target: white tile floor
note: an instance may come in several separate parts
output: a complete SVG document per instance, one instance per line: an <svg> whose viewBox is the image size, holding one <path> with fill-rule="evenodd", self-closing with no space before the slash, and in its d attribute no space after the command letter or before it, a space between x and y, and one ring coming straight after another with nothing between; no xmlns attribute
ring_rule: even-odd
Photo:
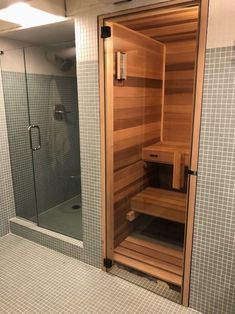
<svg viewBox="0 0 235 314"><path fill-rule="evenodd" d="M172 314L181 313L198 313L194 311L173 303L161 297L112 275L109 275L102 271L79 261L14 235L10 234L0 238L0 313L44 313L112 313L149 313L168 313Z"/></svg>

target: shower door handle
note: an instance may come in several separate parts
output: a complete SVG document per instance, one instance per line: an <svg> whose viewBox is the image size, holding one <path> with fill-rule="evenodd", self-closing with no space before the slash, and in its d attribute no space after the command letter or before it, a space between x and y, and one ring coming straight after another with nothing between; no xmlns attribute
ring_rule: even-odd
<svg viewBox="0 0 235 314"><path fill-rule="evenodd" d="M30 146L32 151L36 151L40 149L41 147L41 138L40 127L37 125L30 125L28 128L30 140ZM38 137L39 145L35 147L33 147L32 134L32 129L35 129L33 128L37 129L38 133Z"/></svg>

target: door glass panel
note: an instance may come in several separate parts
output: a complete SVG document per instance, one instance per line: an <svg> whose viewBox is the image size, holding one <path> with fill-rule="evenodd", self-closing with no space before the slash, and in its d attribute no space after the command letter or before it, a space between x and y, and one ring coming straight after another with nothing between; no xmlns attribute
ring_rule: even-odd
<svg viewBox="0 0 235 314"><path fill-rule="evenodd" d="M29 123L29 118L27 92L27 88L24 61L24 53L23 48L13 49L12 47L16 46L13 41L8 41L4 38L0 38L2 47L7 46L0 58L1 62L1 69L4 98L7 126L9 145L14 195L16 215L22 218L36 220L36 205L32 159L32 152L29 145L28 129Z"/></svg>
<svg viewBox="0 0 235 314"><path fill-rule="evenodd" d="M36 126L32 130L33 162L35 174L35 186L37 198L38 218L38 225L45 228L82 240L82 220L81 197L79 128L76 70L75 45L74 40L71 41L41 45L35 45L25 49L25 58L30 120L31 125ZM51 28L56 27L52 24Z"/></svg>

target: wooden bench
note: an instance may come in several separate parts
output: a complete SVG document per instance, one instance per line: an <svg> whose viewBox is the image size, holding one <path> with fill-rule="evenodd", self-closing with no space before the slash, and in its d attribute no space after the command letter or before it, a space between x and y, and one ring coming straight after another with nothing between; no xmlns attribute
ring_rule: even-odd
<svg viewBox="0 0 235 314"><path fill-rule="evenodd" d="M142 159L146 161L151 162L167 164L173 165L173 178L172 187L175 189L179 189L183 187L184 183L184 172L185 166L188 166L190 161L189 158L189 146L186 144L178 143L160 142L143 148L142 153Z"/></svg>
<svg viewBox="0 0 235 314"><path fill-rule="evenodd" d="M134 220L136 216L135 213L140 213L149 215L181 223L185 223L186 210L187 206L187 195L183 193L149 187L132 197L131 202L131 208L130 212L128 212L126 217L130 221Z"/></svg>

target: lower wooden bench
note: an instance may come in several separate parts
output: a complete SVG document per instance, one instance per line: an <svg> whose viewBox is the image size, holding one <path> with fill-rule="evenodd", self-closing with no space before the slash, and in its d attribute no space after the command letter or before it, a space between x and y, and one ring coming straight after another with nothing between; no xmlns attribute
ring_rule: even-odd
<svg viewBox="0 0 235 314"><path fill-rule="evenodd" d="M174 221L181 223L185 223L185 219L187 204L187 195L183 193L161 189L149 187L134 196L131 200L131 209L129 213L128 211L127 218L130 222L136 217L135 213L140 213L162 218L169 220Z"/></svg>

